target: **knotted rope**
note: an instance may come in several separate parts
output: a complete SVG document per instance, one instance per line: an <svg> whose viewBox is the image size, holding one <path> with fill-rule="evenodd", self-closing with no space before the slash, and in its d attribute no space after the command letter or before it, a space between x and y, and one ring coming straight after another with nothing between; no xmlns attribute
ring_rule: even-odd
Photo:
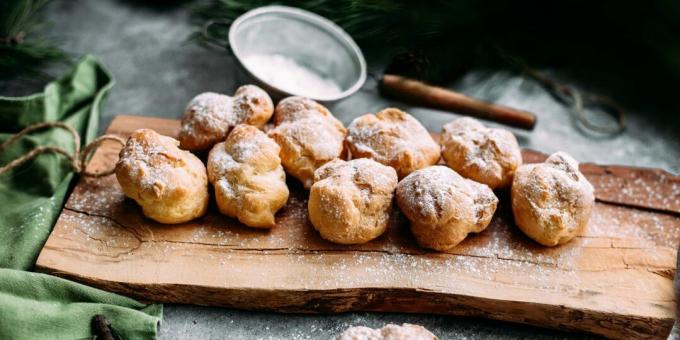
<svg viewBox="0 0 680 340"><path fill-rule="evenodd" d="M80 147L81 139L77 131L67 124L60 122L45 122L32 125L25 128L12 136L0 145L0 155L4 152L10 144L32 132L48 128L60 128L69 132L72 137L75 151L71 154L68 150L55 146L38 146L27 153L1 167L0 168L0 175L8 172L31 160L44 153L54 153L63 155L68 159L73 171L82 176L96 178L107 176L115 172L115 167L102 172L91 172L87 170L90 156L103 142L108 140L116 142L123 146L125 145L125 141L121 138L115 135L103 135L97 138L86 146L82 151Z"/></svg>

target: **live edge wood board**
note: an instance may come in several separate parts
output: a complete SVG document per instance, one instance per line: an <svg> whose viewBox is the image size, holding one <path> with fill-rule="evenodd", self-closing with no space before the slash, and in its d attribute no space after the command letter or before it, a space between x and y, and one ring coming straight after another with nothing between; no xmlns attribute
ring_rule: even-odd
<svg viewBox="0 0 680 340"><path fill-rule="evenodd" d="M307 220L306 193L294 180L289 180L291 195L287 205L277 214L277 226L270 231L253 230L217 213L214 205L207 216L183 225L161 225L143 217L135 203L124 197L114 175L98 179L79 179L37 261L37 269L146 301L185 303L282 312L329 313L352 311L378 311L429 313L483 317L561 329L589 332L615 338L665 338L674 322L675 303L672 281L675 273L677 248L680 241L680 178L661 170L582 164L581 169L596 188L597 202L588 228L569 244L553 248L541 247L520 233L512 221L507 193L499 193L500 205L491 225L480 234L470 236L450 253L437 253L417 247L409 233L407 220L394 208L389 231L379 238L359 247L334 245L321 239ZM106 132L126 136L136 128L149 127L165 135L177 136L179 121L135 116L118 116ZM120 147L106 144L96 152L90 166L93 170L113 167ZM525 162L541 161L545 155L525 149Z"/></svg>

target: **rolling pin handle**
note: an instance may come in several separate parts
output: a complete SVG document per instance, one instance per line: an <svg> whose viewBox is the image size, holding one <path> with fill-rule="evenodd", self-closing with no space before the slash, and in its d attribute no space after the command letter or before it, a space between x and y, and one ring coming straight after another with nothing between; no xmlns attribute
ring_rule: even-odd
<svg viewBox="0 0 680 340"><path fill-rule="evenodd" d="M385 74L381 79L379 87L380 93L385 97L405 101L415 105L455 112L489 120L524 129L531 130L535 127L537 119L533 113L505 106L488 103L451 90L429 85L417 80L389 74Z"/></svg>

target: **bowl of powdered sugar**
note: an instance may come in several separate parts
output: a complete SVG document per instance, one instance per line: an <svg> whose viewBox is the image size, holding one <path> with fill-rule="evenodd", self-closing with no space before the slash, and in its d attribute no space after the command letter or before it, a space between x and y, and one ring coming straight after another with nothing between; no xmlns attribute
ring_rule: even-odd
<svg viewBox="0 0 680 340"><path fill-rule="evenodd" d="M292 95L303 96L319 101L328 103L342 99L356 92L366 80L366 63L361 51L351 37L338 26L323 17L310 12L295 8L283 6L266 6L249 11L235 20L229 31L229 42L232 52L247 75L277 99Z"/></svg>

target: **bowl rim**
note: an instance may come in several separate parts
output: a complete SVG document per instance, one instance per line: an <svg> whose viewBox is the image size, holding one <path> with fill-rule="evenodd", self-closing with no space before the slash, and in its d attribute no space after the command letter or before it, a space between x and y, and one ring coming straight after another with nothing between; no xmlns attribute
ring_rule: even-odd
<svg viewBox="0 0 680 340"><path fill-rule="evenodd" d="M240 64L252 77L276 90L289 95L304 95L302 94L294 94L266 81L255 75L253 71L248 68L242 60L242 55L237 45L235 44L237 35L237 28L250 19L257 16L273 13L282 13L294 16L314 23L321 29L326 29L339 38L349 48L358 62L360 70L358 79L347 89L334 95L322 97L320 96L313 97L308 95L308 97L315 100L328 102L343 99L353 94L361 88L365 82L367 77L367 67L365 59L361 50L351 37L340 27L328 19L312 12L297 8L279 5L272 5L255 8L243 14L234 20L229 29L228 38L230 49Z"/></svg>

